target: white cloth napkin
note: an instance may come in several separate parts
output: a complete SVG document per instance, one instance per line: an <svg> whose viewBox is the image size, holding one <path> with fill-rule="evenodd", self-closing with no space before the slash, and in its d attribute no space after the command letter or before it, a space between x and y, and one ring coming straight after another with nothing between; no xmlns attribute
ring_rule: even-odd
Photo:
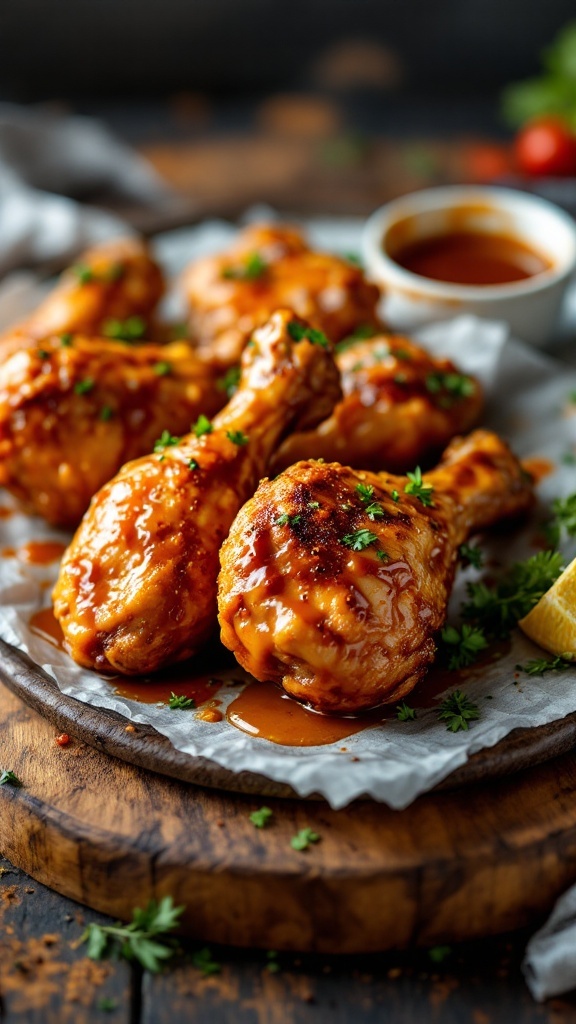
<svg viewBox="0 0 576 1024"><path fill-rule="evenodd" d="M527 984L534 998L539 1001L568 992L576 987L576 884L560 897L546 923L530 940L527 946L525 958L522 966Z"/></svg>
<svg viewBox="0 0 576 1024"><path fill-rule="evenodd" d="M0 104L0 275L21 266L41 267L54 261L66 261L84 247L131 231L125 222L116 216L85 204L93 202L123 202L141 206L170 209L177 200L143 159L113 137L106 128L85 117L59 115L40 108L23 108L8 104Z"/></svg>

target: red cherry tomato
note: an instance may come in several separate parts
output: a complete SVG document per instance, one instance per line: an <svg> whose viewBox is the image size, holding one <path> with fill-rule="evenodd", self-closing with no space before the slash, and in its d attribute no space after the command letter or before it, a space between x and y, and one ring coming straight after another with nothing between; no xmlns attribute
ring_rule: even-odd
<svg viewBox="0 0 576 1024"><path fill-rule="evenodd" d="M526 174L534 176L568 176L576 174L576 138L560 119L550 117L529 121L520 131L516 137L514 149L519 168Z"/></svg>

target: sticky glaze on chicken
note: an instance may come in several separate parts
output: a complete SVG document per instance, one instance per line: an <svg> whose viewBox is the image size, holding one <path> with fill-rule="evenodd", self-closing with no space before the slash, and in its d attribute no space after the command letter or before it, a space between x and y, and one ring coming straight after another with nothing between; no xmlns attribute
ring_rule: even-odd
<svg viewBox="0 0 576 1024"><path fill-rule="evenodd" d="M65 338L51 338L12 354L0 367L0 482L19 498L26 509L59 526L76 527L92 496L129 460L149 452L165 429L172 435L185 434L201 412L212 416L226 399L209 367L200 362L188 343L178 342L163 346L148 344L133 346L107 340L73 335Z"/></svg>
<svg viewBox="0 0 576 1024"><path fill-rule="evenodd" d="M97 494L64 558L54 595L54 611L61 624L70 654L80 665L128 674L145 673L191 655L204 643L216 626L216 582L219 568L218 551L240 506L254 491L280 438L295 424L311 425L325 417L341 395L338 372L329 350L308 340L293 340L295 322L292 312L280 311L258 331L243 355L240 385L228 404L212 421L200 420L195 431L157 454L131 462Z"/></svg>
<svg viewBox="0 0 576 1024"><path fill-rule="evenodd" d="M128 330L128 340L137 340L141 337L149 337L149 322L164 291L163 275L143 241L127 238L101 244L88 250L61 276L57 285L35 311L0 337L0 351L3 355L25 343L25 339L41 339L55 334L82 333L86 335L120 337Z"/></svg>
<svg viewBox="0 0 576 1024"><path fill-rule="evenodd" d="M190 327L203 357L225 365L236 363L253 330L266 321L275 309L286 306L327 335L333 343L340 341L361 324L377 325L376 306L379 296L378 290L366 281L360 269L345 259L311 250L299 232L284 226L261 225L247 228L226 252L195 261L184 273L181 285L190 310Z"/></svg>
<svg viewBox="0 0 576 1024"><path fill-rule="evenodd" d="M433 357L405 337L380 334L369 339L346 343L336 357L342 376L343 397L329 418L312 431L290 434L275 457L271 468L274 473L301 459L322 458L359 468L403 472L422 462L430 453L442 450L452 437L468 430L478 419L482 406L482 390L474 378L461 374L451 360Z"/></svg>
<svg viewBox="0 0 576 1024"><path fill-rule="evenodd" d="M472 532L529 507L533 491L516 458L495 434L479 431L450 445L437 469L424 476L422 497L406 491L408 479L384 473L357 472L338 464L298 462L274 480L263 480L253 498L241 509L222 548L219 584L219 616L223 641L244 668L258 679L278 682L292 696L322 712L350 713L402 699L425 673L435 654L435 634L444 624L459 546Z"/></svg>

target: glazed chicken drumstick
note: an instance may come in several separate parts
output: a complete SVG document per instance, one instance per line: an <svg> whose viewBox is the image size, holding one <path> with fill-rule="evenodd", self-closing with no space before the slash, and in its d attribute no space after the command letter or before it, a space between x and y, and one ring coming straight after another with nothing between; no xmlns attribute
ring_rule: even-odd
<svg viewBox="0 0 576 1024"><path fill-rule="evenodd" d="M412 481L384 473L355 472L338 464L298 462L274 480L263 480L252 499L241 509L222 548L219 584L219 616L222 640L244 668L258 679L278 682L292 696L321 712L348 714L399 700L413 688L435 657L434 635L444 624L459 546L471 533L526 509L533 499L529 479L503 441L492 433L480 431L451 443L436 470Z"/></svg>
<svg viewBox="0 0 576 1024"><path fill-rule="evenodd" d="M304 337L309 328L289 311L279 311L256 333L243 356L240 386L226 407L211 421L200 417L193 432L183 438L167 438L163 451L127 464L117 476L96 495L64 558L54 593L54 611L63 629L69 654L82 666L128 674L148 673L167 663L182 660L197 651L217 625L216 588L219 549L239 508L255 489L279 440L294 425L312 425L326 416L340 396L339 374L328 348Z"/></svg>
<svg viewBox="0 0 576 1024"><path fill-rule="evenodd" d="M327 461L337 461L357 468L403 472L419 463L432 452L439 451L457 434L464 433L476 423L483 405L482 389L475 379L459 372L456 366L447 358L435 358L407 338L382 334L367 339L351 342L335 357L342 376L343 397L330 416L312 431L294 433L287 437L272 461L271 472L277 472L302 459L323 458Z"/></svg>
<svg viewBox="0 0 576 1024"><path fill-rule="evenodd" d="M79 332L87 335L121 337L124 325L132 336L127 340L138 340L138 336L148 336L148 322L164 292L163 275L144 242L136 239L124 238L93 247L80 256L76 263L65 271L56 286L30 316L15 325L0 337L0 352L4 354L20 347L29 339L41 339L53 335Z"/></svg>
<svg viewBox="0 0 576 1024"><path fill-rule="evenodd" d="M225 397L209 367L198 359L188 342L176 342L163 346L149 343L134 345L76 334L63 340L54 336L12 354L0 366L0 483L18 497L27 511L40 515L53 525L76 528L92 497L127 461L149 452L164 429L171 435L186 433L201 412L211 416L223 405Z"/></svg>

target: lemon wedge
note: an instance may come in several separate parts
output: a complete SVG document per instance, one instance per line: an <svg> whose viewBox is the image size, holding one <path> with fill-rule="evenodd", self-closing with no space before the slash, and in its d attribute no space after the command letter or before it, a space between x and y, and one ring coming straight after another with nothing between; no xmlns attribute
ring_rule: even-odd
<svg viewBox="0 0 576 1024"><path fill-rule="evenodd" d="M550 653L570 659L576 659L576 559L574 559L534 607L518 624L525 634L532 640Z"/></svg>

